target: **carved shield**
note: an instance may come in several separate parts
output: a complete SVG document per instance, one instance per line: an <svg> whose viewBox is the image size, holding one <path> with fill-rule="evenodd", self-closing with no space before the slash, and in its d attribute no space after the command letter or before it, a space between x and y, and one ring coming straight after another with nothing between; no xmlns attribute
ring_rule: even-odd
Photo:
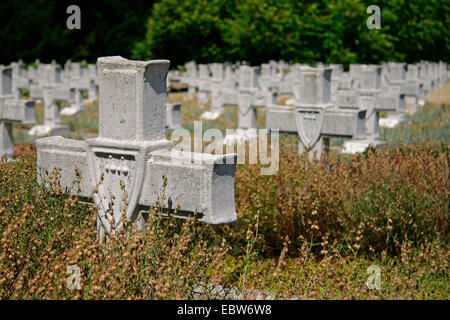
<svg viewBox="0 0 450 320"><path fill-rule="evenodd" d="M295 120L298 134L301 141L307 150L310 150L316 144L320 137L323 125L324 115L324 109L301 109L297 108L295 111Z"/></svg>
<svg viewBox="0 0 450 320"><path fill-rule="evenodd" d="M252 94L248 93L240 93L238 98L239 108L239 113L246 115L252 108L251 103L252 105Z"/></svg>
<svg viewBox="0 0 450 320"><path fill-rule="evenodd" d="M211 111L221 111L221 110L223 106L223 96L222 91L220 85L214 83L212 84L211 85Z"/></svg>
<svg viewBox="0 0 450 320"><path fill-rule="evenodd" d="M100 221L105 229L109 234L113 233L123 226L123 217L128 222L132 222L137 216L137 206L139 197L143 182L145 170L145 151L138 148L134 149L128 149L91 145L89 145L87 156L90 176L94 185L94 193L93 198L98 210Z"/></svg>
<svg viewBox="0 0 450 320"><path fill-rule="evenodd" d="M357 98L358 104L358 108L361 109L365 109L367 110L366 114L366 118L369 118L375 110L375 108L377 101L378 97L378 93L376 91L375 93L365 94L358 94Z"/></svg>

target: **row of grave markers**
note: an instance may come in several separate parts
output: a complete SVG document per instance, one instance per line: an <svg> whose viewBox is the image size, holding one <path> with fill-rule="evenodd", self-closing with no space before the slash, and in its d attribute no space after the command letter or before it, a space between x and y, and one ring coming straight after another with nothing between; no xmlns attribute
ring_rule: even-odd
<svg viewBox="0 0 450 320"><path fill-rule="evenodd" d="M213 224L231 223L236 220L234 196L234 179L237 154L216 155L185 152L174 152L173 143L165 138L168 60L132 61L117 56L98 58L99 114L99 137L83 141L54 136L36 140L37 154L38 183L47 184L46 176L56 168L60 168L59 183L67 191L94 202L98 209L97 229L101 239L103 235L113 233L123 227L122 214L126 216L125 224L136 223L137 228L143 228L143 213L162 198L162 176L166 179L167 212L177 207L177 216L182 218L195 213L200 221ZM276 106L274 98L277 93L270 89L271 84L260 85L257 68L246 66L240 68L239 80L222 86L219 82L210 81L211 89L218 98L218 106L229 104L243 106L241 126L254 126L254 118L246 115L256 107L264 106L267 110L267 128L298 133L300 152L309 152L310 156L320 157L325 141L320 138L339 136L350 137L354 143L376 143L378 136L378 112L383 110L398 112L401 95L397 89L382 93L382 66L361 66L356 80L347 88L340 90L337 104L332 101L331 82L333 68L300 66L295 67L295 85L290 86L295 100L289 106ZM30 123L34 121L34 101L17 98L14 94L14 79L12 67L1 67L1 106L2 132L10 130L12 122ZM42 98L51 105L68 97L66 87L60 85L61 75L52 63L44 68L45 80L42 85ZM394 77L392 81L402 93L403 88ZM443 76L434 86L446 81L447 77ZM83 177L76 186L74 182L79 176Z"/></svg>
<svg viewBox="0 0 450 320"><path fill-rule="evenodd" d="M386 63L380 66L351 64L348 72L344 72L341 65L318 65L316 69L300 64L290 65L272 62L257 68L244 65L238 67L227 64L214 63L210 65L199 65L197 74L195 62L186 63L186 71L182 76L169 71L169 80L188 83L188 93L197 92L199 99L204 100L211 92L211 110L201 115L205 119L215 119L223 114L225 105L239 106L238 131L232 136L226 136L225 143L233 143L235 139L244 140L256 137L256 108L267 108L267 128L296 133L299 137L299 153L310 152L310 157L320 158L324 145L329 137L342 137L351 138L343 146L343 153L363 152L369 146L383 146L384 142L379 140L379 125L393 126L403 122L405 112L414 112L417 106L423 103L428 92L447 80L447 64L426 62L415 64ZM96 65L85 65L68 61L63 70L57 63L45 64L37 63L35 68L30 66L26 69L22 62L14 63L7 67L1 66L2 80L9 91L2 90L3 100L13 97L20 99L24 90L29 90L31 99L41 99L44 103L44 124L34 126L28 133L35 136L57 135L68 136L68 126L61 123L60 114L74 114L82 109L82 91L88 91L91 100L98 96L98 77ZM166 104L166 125L171 129L181 128L180 104ZM10 154L12 146L10 122L5 119L3 153ZM292 94L294 98L287 101L287 106L276 106L278 93ZM71 105L60 112L59 102L70 101ZM379 119L379 111L389 111L388 118ZM307 96L313 91L324 90L313 98ZM25 123L32 123L29 118Z"/></svg>
<svg viewBox="0 0 450 320"><path fill-rule="evenodd" d="M224 105L239 106L238 132L225 138L225 143L233 143L235 139L244 140L256 137L256 108L266 108L267 128L296 133L299 137L299 153L309 152L311 157L319 158L329 137L342 137L351 138L343 146L343 153L363 152L369 146L383 146L384 142L379 140L379 125L393 126L403 122L405 112L414 112L417 106L423 103L428 92L447 80L447 64L424 62L417 64L392 63L385 63L380 66L351 64L348 72L344 72L341 65L319 65L315 68L299 64L291 65L273 61L258 68L217 63L209 65L199 64L197 68L194 62L186 63L186 73L179 75L172 71L168 75L169 81L180 81L188 84L188 93L197 92L198 99L204 101L211 92L211 110L202 115L202 119L217 119L224 111ZM2 80L9 91L2 90L3 100L13 97L20 99L24 90L29 90L31 99L41 99L44 103L44 124L34 126L28 133L35 136L68 135L68 126L61 123L60 114L74 114L82 109L82 91L88 91L91 100L98 96L98 77L96 65L67 62L63 69L53 61L49 64L36 63L37 68L30 66L26 68L22 62L14 63L7 67L1 66ZM169 129L181 128L180 112L181 104L166 104L166 124ZM286 106L276 106L278 93L292 94L293 98L287 101ZM12 143L10 138L5 138L3 153L11 154ZM11 137L10 122L5 122L4 137ZM71 105L60 112L60 102L70 101ZM388 111L388 118L379 119L379 111ZM311 92L322 91L311 97Z"/></svg>
<svg viewBox="0 0 450 320"><path fill-rule="evenodd" d="M28 135L37 137L61 135L66 137L69 133L69 127L61 122L61 115L74 115L83 111L83 103L98 99L98 74L96 64L83 64L67 61L63 68L54 61L50 64L36 63L27 67L23 62L19 61L6 66L0 66L0 79L1 83L0 92L2 119L2 131L0 153L5 154L10 158L12 154L12 122L19 122L25 124L35 124L34 113L34 101L41 100L44 105L44 119L43 124L35 125L28 131ZM166 110L167 128L176 129L181 127L181 104L166 103ZM19 110L11 109L12 98L16 101L27 101L22 98L25 92L29 92L29 99L27 103L21 102L26 108L26 118L17 118L11 119L11 111L25 113ZM83 93L88 93L88 101L83 100ZM62 109L62 103L71 105Z"/></svg>
<svg viewBox="0 0 450 320"><path fill-rule="evenodd" d="M299 64L289 65L283 62L272 61L257 68L244 65L214 63L209 65L190 62L185 65L186 71L178 74L174 73L169 75L169 80L187 84L189 94L196 94L200 102L207 101L209 92L211 96L211 110L202 115L203 119L212 120L223 114L225 105L234 105L239 106L238 133L227 137L226 142L249 139L255 137L256 121L256 108L265 108L267 129L276 129L287 132L297 133L299 137L299 153L309 152L309 157L319 159L324 147L330 137L338 137L351 138L344 145L342 151L346 153L364 152L369 146L383 147L386 142L380 141L379 125L392 127L405 122L405 113L414 113L419 105L424 105L427 94L447 81L449 72L446 63L421 62L417 64L393 63L384 63L376 65L351 64L348 72L344 72L342 65L327 65L320 64L314 67ZM276 106L277 94L289 94L294 97L287 101L285 106ZM389 117L380 119L380 111L386 111Z"/></svg>

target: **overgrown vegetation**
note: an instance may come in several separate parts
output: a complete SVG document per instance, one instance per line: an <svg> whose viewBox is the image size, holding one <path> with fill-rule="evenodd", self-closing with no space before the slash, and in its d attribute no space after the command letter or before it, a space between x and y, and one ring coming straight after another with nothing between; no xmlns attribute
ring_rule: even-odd
<svg viewBox="0 0 450 320"><path fill-rule="evenodd" d="M420 118L424 126L436 125L437 140L421 142L407 140L395 147L389 146L386 152L372 151L350 157L333 154L317 163L309 163L305 157L296 154L295 137L282 137L279 173L271 176L260 176L260 165L238 165L236 173L236 207L239 219L234 225L214 227L197 222L163 218L156 214L166 201L163 195L149 215L145 234L136 233L132 226L102 244L96 238L96 211L93 205L82 204L77 197L64 194L57 182L57 170L49 175L50 191L37 186L35 150L23 147L17 164L0 163L0 297L4 299L171 299L208 298L213 296L195 289L213 285L234 288L245 298L256 298L256 291L276 298L361 299L449 299L449 265L449 143L444 140L446 121L441 118L449 112L450 105L438 89L438 94L429 98L436 104L423 107L412 119ZM369 290L366 285L369 275L366 271L373 264L381 269L381 290ZM69 290L67 268L74 265L81 269L81 290ZM206 107L183 107L183 125L189 126L187 119L195 118ZM229 120L236 122L231 108L215 124L229 125ZM416 132L417 123L392 130ZM171 95L171 100L182 99L185 94ZM186 99L185 104L194 104L195 100ZM236 293L224 297L236 298ZM160 186L164 190L163 178Z"/></svg>

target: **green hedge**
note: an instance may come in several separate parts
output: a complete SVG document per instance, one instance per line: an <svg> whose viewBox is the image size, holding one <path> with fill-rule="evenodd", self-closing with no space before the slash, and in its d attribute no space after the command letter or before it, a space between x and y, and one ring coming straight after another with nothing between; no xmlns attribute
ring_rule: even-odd
<svg viewBox="0 0 450 320"><path fill-rule="evenodd" d="M133 52L133 57L138 59L169 58L174 66L193 60L200 62L225 61L247 61L254 65L273 59L281 59L292 62L312 63L317 61L346 64L360 62L372 63L382 61L403 61L412 62L424 59L448 61L450 42L446 32L450 21L450 6L448 0L398 0L378 2L355 0L296 1L277 0L161 0L155 4L147 24L147 31L144 39L136 43ZM369 16L365 11L370 4L378 4L381 9L381 29L369 30L366 26L366 21Z"/></svg>

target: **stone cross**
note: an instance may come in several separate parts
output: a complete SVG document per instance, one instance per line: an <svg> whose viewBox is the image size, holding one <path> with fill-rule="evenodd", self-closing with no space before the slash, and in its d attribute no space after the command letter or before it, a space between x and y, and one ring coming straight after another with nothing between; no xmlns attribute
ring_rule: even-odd
<svg viewBox="0 0 450 320"><path fill-rule="evenodd" d="M230 223L236 220L234 196L234 177L237 154L215 155L183 152L173 149L173 143L165 139L165 126L166 78L169 66L169 60L133 61L116 56L99 58L97 63L99 71L99 137L83 141L73 140L60 137L50 137L37 140L37 162L41 183L45 182L42 176L45 171L51 172L54 167L61 167L60 184L73 193L86 198L92 197L98 209L97 225L100 238L106 233L111 234L123 226L122 217L125 216L126 224L136 222L139 228L143 227L143 219L141 213L148 211L158 200L162 201L162 189L163 175L167 178L165 193L168 203L167 212L179 207L176 217L184 217L196 211L198 220L212 224ZM79 194L73 186L73 180L77 177L75 169L82 175Z"/></svg>
<svg viewBox="0 0 450 320"><path fill-rule="evenodd" d="M225 78L225 68L223 64L213 63L211 66L212 80L210 85L211 91L211 106L210 115L205 117L211 119L217 119L223 112L222 86Z"/></svg>
<svg viewBox="0 0 450 320"><path fill-rule="evenodd" d="M299 73L300 79L297 86L293 89L298 92L297 96L301 99L296 101L293 106L272 106L267 108L266 118L267 122L267 129L279 129L280 131L297 133L299 138L299 154L308 153L309 159L320 159L324 146L323 137L340 137L357 138L365 136L365 110L343 110L339 109L330 102L330 86L331 68L320 69L307 67L299 67Z"/></svg>
<svg viewBox="0 0 450 320"><path fill-rule="evenodd" d="M13 96L17 99L22 99L22 95L24 90L28 90L29 88L29 81L27 75L26 69L25 68L25 64L21 61L17 62L15 62L11 63L13 83Z"/></svg>
<svg viewBox="0 0 450 320"><path fill-rule="evenodd" d="M354 90L338 91L337 106L342 109L351 109L366 110L365 120L366 134L364 138L355 139L345 142L343 148L343 153L351 153L364 152L370 146L384 148L385 142L380 140L379 125L378 127L379 117L379 112L384 111L396 111L396 106L379 102L379 98L381 93L381 67L376 65L359 65L357 79L358 77L358 89Z"/></svg>
<svg viewBox="0 0 450 320"><path fill-rule="evenodd" d="M424 84L419 78L421 66L418 64L409 64L406 75L406 80L402 88L401 92L404 96L405 102L405 112L409 114L414 114L418 106L424 105L425 99L424 88Z"/></svg>
<svg viewBox="0 0 450 320"><path fill-rule="evenodd" d="M256 68L246 66L242 66L239 70L239 85L238 104L239 108L238 125L238 129L256 129L256 108L265 108L276 103L277 95L275 92L262 90L259 88L258 73Z"/></svg>
<svg viewBox="0 0 450 320"><path fill-rule="evenodd" d="M178 129L182 127L181 124L181 104L179 103L169 103L167 101L165 105L166 109L166 128L172 130Z"/></svg>
<svg viewBox="0 0 450 320"><path fill-rule="evenodd" d="M340 79L342 75L343 71L343 66L339 64L330 64L330 66L329 66L332 70L331 78L330 82L331 100L334 104L334 100L337 95L337 92L339 87Z"/></svg>
<svg viewBox="0 0 450 320"><path fill-rule="evenodd" d="M94 99L98 98L98 77L97 68L96 64L89 64L88 67L88 77L89 85L88 96L90 101L93 101Z"/></svg>
<svg viewBox="0 0 450 320"><path fill-rule="evenodd" d="M270 105L276 103L277 94L274 92L261 90L258 79L259 77L257 68L248 66L241 66L239 69L238 89L229 89L221 87L220 81L210 84L213 90L212 109L214 113L205 112L201 117L209 119L214 119L224 112L224 106L238 106L239 110L238 115L238 132L234 135L227 135L226 139L226 143L234 142L234 139L243 140L247 138L256 136L256 108L265 108Z"/></svg>
<svg viewBox="0 0 450 320"><path fill-rule="evenodd" d="M208 94L211 90L210 83L211 79L210 78L210 73L209 66L206 64L199 64L199 72L198 79L197 84L198 82L198 91L197 95L199 102L203 103L208 101Z"/></svg>
<svg viewBox="0 0 450 320"><path fill-rule="evenodd" d="M0 113L0 156L6 155L8 161L10 161L13 154L13 150L12 127L13 123L34 124L35 118L34 110L35 102L30 100L17 99L14 94L13 71L12 67L0 67Z"/></svg>
<svg viewBox="0 0 450 320"><path fill-rule="evenodd" d="M69 69L65 71L66 78L63 84L70 89L70 100L71 104L70 107L63 108L61 111L61 115L73 115L78 113L83 110L83 92L93 92L91 88L91 80L89 77L88 69L81 64L72 62L68 64L66 62L65 68L68 67ZM94 98L94 96L90 97L88 98Z"/></svg>
<svg viewBox="0 0 450 320"><path fill-rule="evenodd" d="M227 89L236 89L237 87L237 78L232 66L230 64L226 64L225 67L225 78L223 83L222 84L222 88Z"/></svg>
<svg viewBox="0 0 450 320"><path fill-rule="evenodd" d="M269 91L277 87L276 81L274 81L274 71L272 65L268 64L262 64L260 68L259 85L261 89L265 91Z"/></svg>
<svg viewBox="0 0 450 320"><path fill-rule="evenodd" d="M42 67L42 77L40 85L34 85L30 86L30 98L35 99L42 99L44 103L44 124L34 126L28 133L29 135L34 136L57 135L67 135L69 131L69 127L61 123L60 114L60 107L59 103L65 101L70 101L70 89L62 84L61 69L57 64L47 64Z"/></svg>
<svg viewBox="0 0 450 320"><path fill-rule="evenodd" d="M448 75L449 71L448 72L448 67L447 63L440 61L438 67L438 75L440 84L444 84L447 80L448 79Z"/></svg>
<svg viewBox="0 0 450 320"><path fill-rule="evenodd" d="M191 61L185 64L186 70L181 80L181 82L186 83L188 86L188 93L189 95L193 95L195 94L198 87L197 81L198 73L197 66L195 62Z"/></svg>
<svg viewBox="0 0 450 320"><path fill-rule="evenodd" d="M379 101L380 104L391 107L395 107L395 111L388 111L388 118L383 118L379 120L379 125L385 127L394 127L405 122L405 102L403 90L406 82L406 63L394 63L392 62L387 64L387 78L386 87L380 89L384 91L380 94Z"/></svg>

